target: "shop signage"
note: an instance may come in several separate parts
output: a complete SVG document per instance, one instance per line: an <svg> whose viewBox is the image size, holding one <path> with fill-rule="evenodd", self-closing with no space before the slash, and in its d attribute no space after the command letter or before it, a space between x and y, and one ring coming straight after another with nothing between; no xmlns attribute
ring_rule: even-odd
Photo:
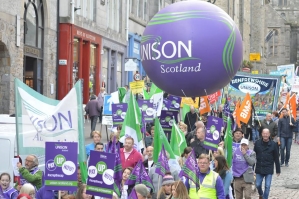
<svg viewBox="0 0 299 199"><path fill-rule="evenodd" d="M24 51L26 56L27 55L37 57L41 57L40 54L41 56L40 50L36 48L27 46L24 46Z"/></svg>

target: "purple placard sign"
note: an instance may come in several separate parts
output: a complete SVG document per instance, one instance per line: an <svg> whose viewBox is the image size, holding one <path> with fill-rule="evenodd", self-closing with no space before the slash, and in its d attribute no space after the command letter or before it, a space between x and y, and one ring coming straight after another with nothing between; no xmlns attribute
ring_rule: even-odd
<svg viewBox="0 0 299 199"><path fill-rule="evenodd" d="M45 177L44 175L45 185L47 190L61 190L76 191L78 183L77 180L77 165L78 157L77 153L78 149L78 142L46 142L45 153Z"/></svg>
<svg viewBox="0 0 299 199"><path fill-rule="evenodd" d="M138 105L141 110L142 116L143 121L146 122L152 122L154 118L155 112L155 110L153 108L153 103L150 102L150 100L138 100Z"/></svg>
<svg viewBox="0 0 299 199"><path fill-rule="evenodd" d="M121 103L117 104L112 104L112 114L113 126L115 127L123 123L127 110L128 105L126 104L128 103Z"/></svg>
<svg viewBox="0 0 299 199"><path fill-rule="evenodd" d="M170 110L171 105L171 101L167 99L163 99L163 101L162 110L166 110L164 111Z"/></svg>
<svg viewBox="0 0 299 199"><path fill-rule="evenodd" d="M160 122L161 126L163 129L165 134L168 133L170 133L172 129L173 122L173 118L175 118L177 124L178 122L178 117L177 119L178 113L178 111L169 111L163 110L161 111Z"/></svg>
<svg viewBox="0 0 299 199"><path fill-rule="evenodd" d="M217 150L219 142L220 142L221 130L223 124L223 120L221 118L213 117L215 116L210 116L208 117L207 126L207 130L205 139L204 143L204 147L207 149L212 150Z"/></svg>
<svg viewBox="0 0 299 199"><path fill-rule="evenodd" d="M169 102L170 100L170 105L169 110L179 111L180 110L180 106L182 98L177 96L169 95L168 98Z"/></svg>
<svg viewBox="0 0 299 199"><path fill-rule="evenodd" d="M90 153L90 157L88 171L88 177L87 184L86 193L91 195L98 196L106 198L111 198L113 193L114 183L114 171L115 161L116 155L112 153L101 152L92 150Z"/></svg>

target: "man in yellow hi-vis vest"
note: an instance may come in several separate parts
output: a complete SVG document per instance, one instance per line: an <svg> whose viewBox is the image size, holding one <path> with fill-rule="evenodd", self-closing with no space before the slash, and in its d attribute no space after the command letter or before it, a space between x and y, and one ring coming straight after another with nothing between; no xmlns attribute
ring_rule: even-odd
<svg viewBox="0 0 299 199"><path fill-rule="evenodd" d="M189 181L186 184L189 189L189 195L191 199L225 199L224 189L222 180L220 176L215 172L210 170L209 167L210 163L209 158L209 156L205 154L201 154L199 157L198 161L198 165L200 170L199 181L200 179L200 188L198 192L196 192L196 187L193 182Z"/></svg>

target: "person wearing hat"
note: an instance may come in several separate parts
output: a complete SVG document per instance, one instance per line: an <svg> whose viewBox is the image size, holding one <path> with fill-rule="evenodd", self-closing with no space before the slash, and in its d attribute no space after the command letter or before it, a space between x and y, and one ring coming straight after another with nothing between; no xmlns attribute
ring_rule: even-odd
<svg viewBox="0 0 299 199"><path fill-rule="evenodd" d="M149 193L148 189L147 188L144 184L138 184L136 185L135 185L134 189L135 189L138 199L146 199L148 197Z"/></svg>
<svg viewBox="0 0 299 199"><path fill-rule="evenodd" d="M238 128L233 132L233 151L234 153L236 149L240 147L240 143L243 137L244 137L244 133L243 133L242 129Z"/></svg>
<svg viewBox="0 0 299 199"><path fill-rule="evenodd" d="M233 171L234 181L234 190L236 199L243 199L243 195L245 199L251 199L252 185L254 181L254 172L252 167L256 162L256 153L252 150L249 149L249 143L248 139L243 138L240 143L240 148L236 149L233 154L232 171Z"/></svg>
<svg viewBox="0 0 299 199"><path fill-rule="evenodd" d="M164 199L168 198L171 194L171 185L175 182L173 176L172 177L171 172L166 172L165 175L162 180L162 184L161 184L162 186L158 192L159 193L154 193L152 197L152 199Z"/></svg>

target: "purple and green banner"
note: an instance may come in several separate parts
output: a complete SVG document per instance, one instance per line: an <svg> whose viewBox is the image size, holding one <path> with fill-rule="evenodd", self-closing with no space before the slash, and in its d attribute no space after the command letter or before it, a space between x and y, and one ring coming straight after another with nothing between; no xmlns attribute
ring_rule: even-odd
<svg viewBox="0 0 299 199"><path fill-rule="evenodd" d="M112 104L112 114L113 126L115 127L121 124L123 124L125 116L127 111L127 107L128 107L127 103L121 103L117 104Z"/></svg>
<svg viewBox="0 0 299 199"><path fill-rule="evenodd" d="M223 125L223 119L217 117L211 116L208 117L207 126L207 130L204 142L204 146L206 149L213 150L217 150L219 142L220 142L221 130L221 129Z"/></svg>
<svg viewBox="0 0 299 199"><path fill-rule="evenodd" d="M45 145L45 177L44 175L45 185L47 190L61 190L76 191L78 183L77 175L77 171L78 153L77 155L78 147L78 142L46 142Z"/></svg>
<svg viewBox="0 0 299 199"><path fill-rule="evenodd" d="M182 98L177 96L169 95L168 98L169 102L170 100L170 105L169 110L178 111L180 110L180 106Z"/></svg>
<svg viewBox="0 0 299 199"><path fill-rule="evenodd" d="M88 171L88 177L87 184L86 193L91 195L98 196L106 198L111 198L114 190L114 171L115 161L116 155L112 153L101 152L92 150L90 153L90 157Z"/></svg>
<svg viewBox="0 0 299 199"><path fill-rule="evenodd" d="M171 133L172 128L173 124L173 118L174 118L176 123L178 123L178 111L169 111L163 110L161 111L160 122L161 126L163 129L165 134L167 134Z"/></svg>
<svg viewBox="0 0 299 199"><path fill-rule="evenodd" d="M154 118L156 110L155 112L155 109L153 107L153 103L149 100L138 100L138 105L141 110L142 116L142 120L146 123L147 121L152 122Z"/></svg>
<svg viewBox="0 0 299 199"><path fill-rule="evenodd" d="M165 111L170 110L171 105L171 101L167 99L163 99L162 110L167 110Z"/></svg>

